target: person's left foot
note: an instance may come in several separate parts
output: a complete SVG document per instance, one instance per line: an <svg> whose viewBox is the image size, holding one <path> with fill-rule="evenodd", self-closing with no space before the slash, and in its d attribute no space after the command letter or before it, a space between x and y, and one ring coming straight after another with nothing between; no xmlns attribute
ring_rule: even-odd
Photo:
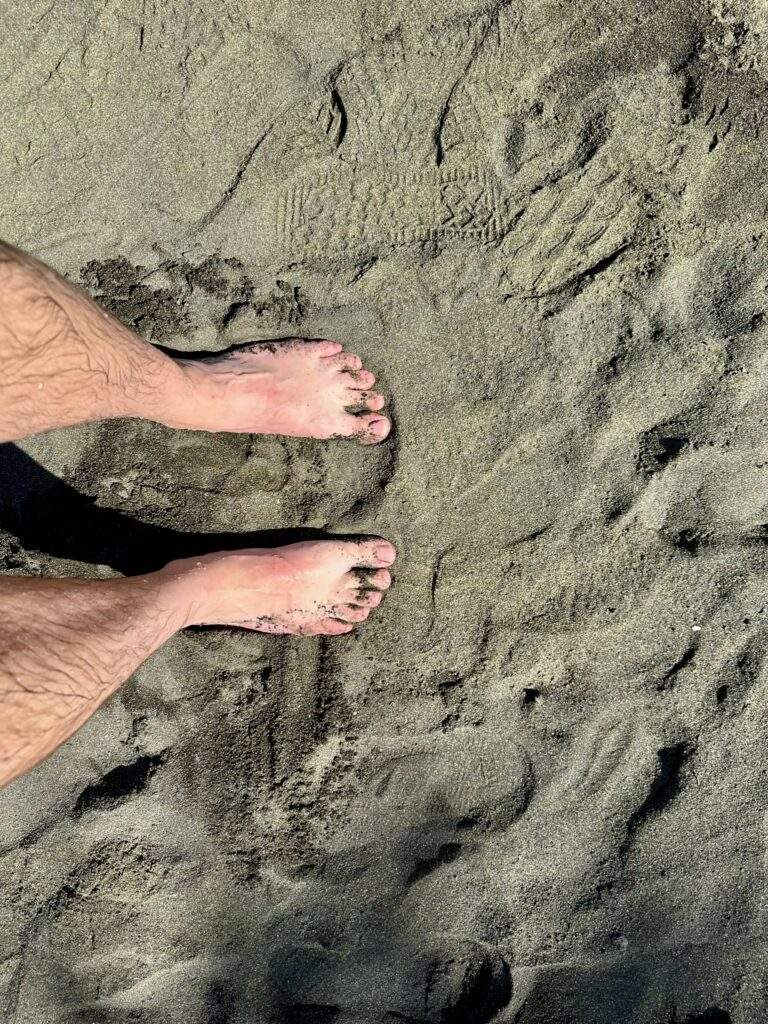
<svg viewBox="0 0 768 1024"><path fill-rule="evenodd" d="M364 444L377 444L387 436L391 428L390 419L381 413L386 401L382 395L371 390L375 381L374 375L364 368L358 356L344 352L341 343L326 340L308 341L295 339L249 345L224 354L199 360L177 359L177 365L183 370L183 382L163 421L170 426L216 431L258 433L324 439L335 437L352 437Z"/></svg>
<svg viewBox="0 0 768 1024"><path fill-rule="evenodd" d="M263 632L302 635L339 635L353 631L381 602L391 583L388 567L395 561L396 551L391 543L380 537L364 539L327 539L299 542L272 549L251 549L217 553L172 562L155 576L163 579L174 597L173 605L184 609L184 625L231 625Z"/></svg>

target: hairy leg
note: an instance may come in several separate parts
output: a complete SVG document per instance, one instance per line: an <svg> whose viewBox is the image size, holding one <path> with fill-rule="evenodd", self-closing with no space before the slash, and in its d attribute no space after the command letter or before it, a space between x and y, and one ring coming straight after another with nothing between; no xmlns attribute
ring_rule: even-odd
<svg viewBox="0 0 768 1024"><path fill-rule="evenodd" d="M352 631L380 602L391 581L387 568L395 559L394 547L382 539L358 541L333 540L298 543L275 549L228 552L174 562L159 572L140 577L110 581L52 580L0 576L0 786L31 768L71 736L151 653L180 629L192 624L225 624L274 633L337 635Z"/></svg>
<svg viewBox="0 0 768 1024"><path fill-rule="evenodd" d="M353 437L366 444L379 442L389 433L390 421L381 413L385 399L371 389L375 379L356 356L342 352L342 345L331 341L301 342L296 339L248 346L205 359L174 358L148 344L100 308L83 292L34 259L0 242L0 441L77 423L116 417L141 417L179 428L328 438L335 436Z"/></svg>

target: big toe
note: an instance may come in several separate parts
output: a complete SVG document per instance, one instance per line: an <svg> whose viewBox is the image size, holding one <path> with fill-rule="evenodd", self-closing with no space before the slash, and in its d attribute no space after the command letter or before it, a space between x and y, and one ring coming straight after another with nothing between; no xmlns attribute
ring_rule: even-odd
<svg viewBox="0 0 768 1024"><path fill-rule="evenodd" d="M391 429L391 421L385 416L371 413L361 415L356 417L358 424L355 435L361 444L370 445L379 443L387 437Z"/></svg>
<svg viewBox="0 0 768 1024"><path fill-rule="evenodd" d="M391 565L396 559L396 550L391 543L382 538L371 538L361 541L355 541L345 542L345 554L349 561L350 568L361 567L378 569Z"/></svg>

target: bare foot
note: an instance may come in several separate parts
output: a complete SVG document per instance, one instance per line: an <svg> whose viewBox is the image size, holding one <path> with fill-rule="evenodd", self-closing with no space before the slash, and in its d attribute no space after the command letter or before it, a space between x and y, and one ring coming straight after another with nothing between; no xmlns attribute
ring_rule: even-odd
<svg viewBox="0 0 768 1024"><path fill-rule="evenodd" d="M172 563L164 572L172 576L177 597L188 607L187 624L208 624L231 625L271 633L317 635L337 635L350 632L380 604L392 579L386 567L392 564L396 556L395 548L386 540L375 538L363 540L326 540L295 543L271 550L252 549L219 553Z"/></svg>
<svg viewBox="0 0 768 1024"><path fill-rule="evenodd" d="M371 390L375 381L374 375L363 368L359 356L343 352L341 343L326 340L310 341L293 340L247 345L223 355L199 360L176 360L183 371L183 384L169 406L164 422L171 426L206 430L272 434L323 439L334 437L352 437L364 444L377 444L388 435L391 427L389 419L380 413L386 403L383 396Z"/></svg>

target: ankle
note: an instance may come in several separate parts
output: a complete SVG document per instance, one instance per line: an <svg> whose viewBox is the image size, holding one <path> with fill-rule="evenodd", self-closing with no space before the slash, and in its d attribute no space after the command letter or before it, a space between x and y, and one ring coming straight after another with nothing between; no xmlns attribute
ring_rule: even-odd
<svg viewBox="0 0 768 1024"><path fill-rule="evenodd" d="M179 629L194 625L204 625L216 621L216 612L222 587L222 564L227 560L227 553L213 553L190 558L179 559L171 562L150 577L158 582L162 595L161 601L167 608L173 619L180 622Z"/></svg>
<svg viewBox="0 0 768 1024"><path fill-rule="evenodd" d="M184 559L172 562L161 569L143 576L129 578L125 582L134 585L152 602L158 616L168 623L168 632L169 636L188 626L202 624L204 620L204 610L201 599L205 593L201 569L202 559Z"/></svg>
<svg viewBox="0 0 768 1024"><path fill-rule="evenodd" d="M112 413L113 417L134 417L151 421L170 427L187 427L187 423L178 422L189 409L194 407L195 398L184 371L178 360L150 346L142 352L142 364L131 378L119 382Z"/></svg>
<svg viewBox="0 0 768 1024"><path fill-rule="evenodd" d="M247 375L237 371L237 366L213 356L205 359L172 358L174 368L167 387L160 422L172 428L214 431L261 433L270 432L271 418L269 413L273 403L267 375L251 371Z"/></svg>

